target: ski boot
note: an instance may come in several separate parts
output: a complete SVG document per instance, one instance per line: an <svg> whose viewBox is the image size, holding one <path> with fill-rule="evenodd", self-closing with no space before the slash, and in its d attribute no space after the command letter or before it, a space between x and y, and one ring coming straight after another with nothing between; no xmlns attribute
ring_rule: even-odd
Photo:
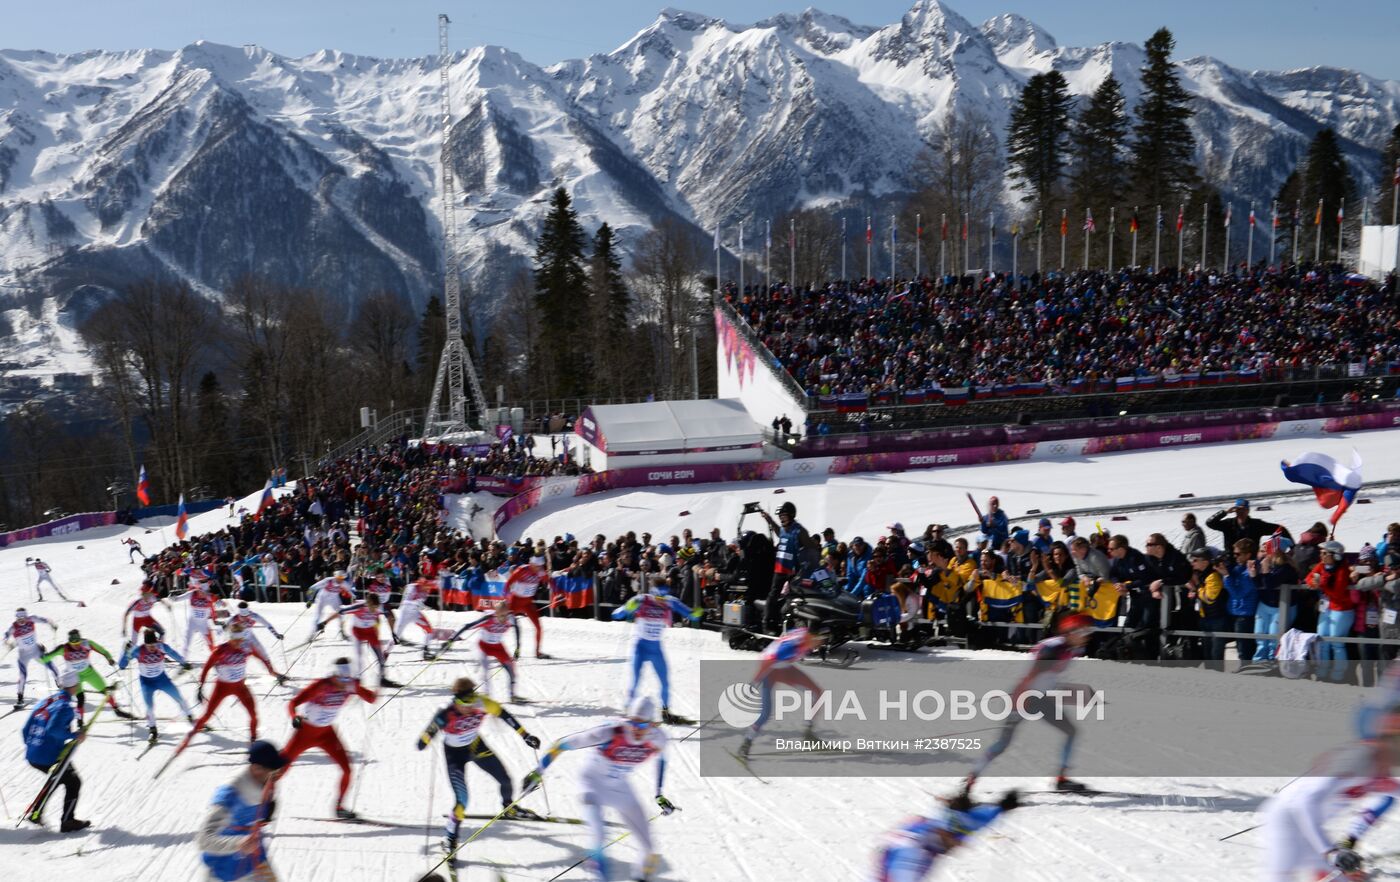
<svg viewBox="0 0 1400 882"><path fill-rule="evenodd" d="M1056 792L1079 793L1085 793L1090 791L1089 787L1079 782L1070 779L1064 776L1060 776L1056 778L1054 788Z"/></svg>
<svg viewBox="0 0 1400 882"><path fill-rule="evenodd" d="M501 815L502 820L544 820L542 816L532 810L516 805L511 805L504 808Z"/></svg>
<svg viewBox="0 0 1400 882"><path fill-rule="evenodd" d="M550 660L554 657L551 655L537 650L537 654L536 655L537 659Z"/></svg>
<svg viewBox="0 0 1400 882"><path fill-rule="evenodd" d="M335 815L337 819L344 820L354 820L359 818L358 814L351 810L339 805L335 809Z"/></svg>
<svg viewBox="0 0 1400 882"><path fill-rule="evenodd" d="M155 745L158 741L158 731L156 726L150 726L149 731L148 744Z"/></svg>
<svg viewBox="0 0 1400 882"><path fill-rule="evenodd" d="M746 736L743 740L737 752L737 755L741 762L748 762L750 751L752 743L752 738Z"/></svg>
<svg viewBox="0 0 1400 882"><path fill-rule="evenodd" d="M694 720L672 713L668 707L663 706L661 716L662 722L667 725L694 725Z"/></svg>
<svg viewBox="0 0 1400 882"><path fill-rule="evenodd" d="M422 651L421 656L424 661L431 661L435 657L430 650L429 646L425 645Z"/></svg>
<svg viewBox="0 0 1400 882"><path fill-rule="evenodd" d="M381 687L396 688L402 688L404 684L387 677L381 677L379 683Z"/></svg>
<svg viewBox="0 0 1400 882"><path fill-rule="evenodd" d="M136 720L137 718L133 713L120 707L114 707L114 713L120 718L126 720Z"/></svg>
<svg viewBox="0 0 1400 882"><path fill-rule="evenodd" d="M636 882L648 882L659 871L661 862L661 856L656 853L650 853L643 860L637 871Z"/></svg>
<svg viewBox="0 0 1400 882"><path fill-rule="evenodd" d="M517 646L513 653L513 660L519 660L521 656L519 647Z"/></svg>
<svg viewBox="0 0 1400 882"><path fill-rule="evenodd" d="M91 822L86 820L81 820L74 817L70 817L62 820L59 830L63 833L77 832L86 829L91 826Z"/></svg>
<svg viewBox="0 0 1400 882"><path fill-rule="evenodd" d="M16 699L13 706L15 710L19 710L23 707L25 699L21 696Z"/></svg>

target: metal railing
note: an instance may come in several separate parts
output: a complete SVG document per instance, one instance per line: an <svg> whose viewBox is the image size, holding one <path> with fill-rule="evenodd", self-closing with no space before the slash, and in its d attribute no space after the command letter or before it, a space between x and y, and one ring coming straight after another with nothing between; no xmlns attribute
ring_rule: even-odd
<svg viewBox="0 0 1400 882"><path fill-rule="evenodd" d="M315 465L319 468L351 454L359 449L378 445L392 438L407 434L413 436L421 426L425 413L424 409L405 409L378 419L374 425L328 450L317 459Z"/></svg>

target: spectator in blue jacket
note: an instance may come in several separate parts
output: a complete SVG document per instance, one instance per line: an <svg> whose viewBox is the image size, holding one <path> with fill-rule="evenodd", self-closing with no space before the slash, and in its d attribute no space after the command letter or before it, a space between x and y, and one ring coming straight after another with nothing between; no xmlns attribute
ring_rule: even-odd
<svg viewBox="0 0 1400 882"><path fill-rule="evenodd" d="M1400 550L1400 522L1393 522L1388 525L1386 533L1382 539L1375 547L1377 560L1382 561L1386 559L1387 552L1393 548Z"/></svg>
<svg viewBox="0 0 1400 882"><path fill-rule="evenodd" d="M80 689L78 675L71 669L65 669L58 679L61 690L41 701L30 714L23 730L27 762L40 772L53 773L56 766L62 766L61 774L46 781L43 790L44 794L60 785L65 789L60 828L61 832L74 832L91 826L89 821L76 819L75 812L82 783L73 764L67 761L70 742L80 742L85 734L74 725L77 718L76 697ZM26 820L41 824L41 817L27 815Z"/></svg>
<svg viewBox="0 0 1400 882"><path fill-rule="evenodd" d="M863 597L866 591L865 582L865 572L872 555L871 547L858 535L851 541L850 552L846 560L846 570L845 591L858 597Z"/></svg>
<svg viewBox="0 0 1400 882"><path fill-rule="evenodd" d="M1299 588L1295 587L1287 609L1280 612L1281 586L1286 585L1298 586L1301 580L1298 571L1293 564L1290 554L1294 543L1286 537L1280 535L1267 540L1260 556L1258 586L1258 604L1256 608L1254 630L1259 635L1272 635L1278 632L1279 619L1282 614L1286 623L1283 631L1291 627L1296 616ZM1271 639L1257 640L1257 647L1253 657L1254 661L1272 661L1275 657L1278 643Z"/></svg>
<svg viewBox="0 0 1400 882"><path fill-rule="evenodd" d="M1160 620L1160 600L1151 594L1151 586L1154 580L1154 571L1143 552L1131 547L1127 536L1119 534L1111 537L1108 544L1109 568L1109 578L1117 592L1128 600L1127 627L1136 629L1157 627Z"/></svg>
<svg viewBox="0 0 1400 882"><path fill-rule="evenodd" d="M1228 597L1226 605L1227 623L1225 630L1240 632L1256 633L1256 615L1258 606L1260 575L1259 565L1255 558L1256 546L1254 539L1242 538L1235 541L1232 548L1233 559L1223 580ZM1252 639L1236 639L1236 647L1241 661L1252 660L1257 651L1256 641Z"/></svg>
<svg viewBox="0 0 1400 882"><path fill-rule="evenodd" d="M988 501L988 510L980 519L981 535L979 539L982 548L1000 551L1009 536L1009 520L1005 512L1001 510L998 497L992 495Z"/></svg>

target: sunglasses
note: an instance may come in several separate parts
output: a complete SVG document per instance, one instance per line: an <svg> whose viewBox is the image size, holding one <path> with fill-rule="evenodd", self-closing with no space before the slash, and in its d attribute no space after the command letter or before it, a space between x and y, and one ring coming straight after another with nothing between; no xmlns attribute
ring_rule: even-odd
<svg viewBox="0 0 1400 882"><path fill-rule="evenodd" d="M652 727L653 723L650 721L629 719L629 724L639 729L646 729Z"/></svg>

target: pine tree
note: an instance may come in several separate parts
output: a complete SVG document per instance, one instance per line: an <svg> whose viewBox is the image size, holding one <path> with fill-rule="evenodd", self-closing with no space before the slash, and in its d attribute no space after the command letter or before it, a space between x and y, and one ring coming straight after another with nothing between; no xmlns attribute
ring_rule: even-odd
<svg viewBox="0 0 1400 882"><path fill-rule="evenodd" d="M1118 81L1110 73L1099 85L1079 114L1072 132L1072 164L1071 187L1075 204L1086 206L1118 206L1123 199L1126 188L1126 142L1129 126L1125 110L1125 100Z"/></svg>
<svg viewBox="0 0 1400 882"><path fill-rule="evenodd" d="M1372 206L1374 222L1391 224L1396 222L1397 215L1396 186L1396 178L1400 176L1400 124L1396 124L1382 151L1375 201Z"/></svg>
<svg viewBox="0 0 1400 882"><path fill-rule="evenodd" d="M599 391L621 396L625 384L627 347L621 344L630 333L629 317L631 309L631 297L622 275L621 262L616 252L614 233L608 223L603 223L594 235L588 271L589 314L591 319L591 340L598 368Z"/></svg>
<svg viewBox="0 0 1400 882"><path fill-rule="evenodd" d="M584 266L585 234L566 190L561 187L555 191L537 243L534 267L536 299L540 315L538 358L544 390L551 397L574 397L587 393L590 379L585 335L578 332L585 324L582 307L588 278Z"/></svg>
<svg viewBox="0 0 1400 882"><path fill-rule="evenodd" d="M1343 200L1354 200L1355 187L1335 133L1331 128L1324 128L1316 134L1301 168L1304 227L1309 234L1316 235L1315 220L1319 199L1322 203L1321 220L1322 254L1335 253L1338 230L1336 214L1338 206ZM1306 249L1300 249L1300 253L1313 254Z"/></svg>
<svg viewBox="0 0 1400 882"><path fill-rule="evenodd" d="M1277 209L1277 228L1273 230L1273 257L1281 264L1291 263L1292 258L1295 223L1300 226L1302 222L1302 201L1304 188L1302 174L1300 168L1291 172L1281 186L1275 197L1274 204ZM1298 252L1302 253L1301 243Z"/></svg>
<svg viewBox="0 0 1400 882"><path fill-rule="evenodd" d="M229 440L233 437L229 408L216 372L210 371L201 376L196 395L196 451L198 480L212 489L216 495L234 491L237 487L239 465L236 457L227 451Z"/></svg>
<svg viewBox="0 0 1400 882"><path fill-rule="evenodd" d="M1175 41L1168 29L1160 27L1145 44L1146 59L1141 74L1143 94L1135 110L1136 121L1132 151L1132 178L1142 204L1169 204L1191 190L1197 182L1195 167L1195 140L1188 124L1193 112L1189 105L1190 97L1179 82L1177 73L1170 60Z"/></svg>
<svg viewBox="0 0 1400 882"><path fill-rule="evenodd" d="M1027 82L1016 104L1012 110L1007 139L1009 174L1014 182L1013 187L1023 192L1022 201L1030 203L1037 209L1044 209L1062 178L1069 144L1069 111L1071 102L1066 81L1057 70L1032 76Z"/></svg>
<svg viewBox="0 0 1400 882"><path fill-rule="evenodd" d="M445 313L442 301L437 295L432 295L426 303L419 325L417 348L417 365L418 385L422 398L430 393L435 380L437 367L444 347L446 334L445 323Z"/></svg>

